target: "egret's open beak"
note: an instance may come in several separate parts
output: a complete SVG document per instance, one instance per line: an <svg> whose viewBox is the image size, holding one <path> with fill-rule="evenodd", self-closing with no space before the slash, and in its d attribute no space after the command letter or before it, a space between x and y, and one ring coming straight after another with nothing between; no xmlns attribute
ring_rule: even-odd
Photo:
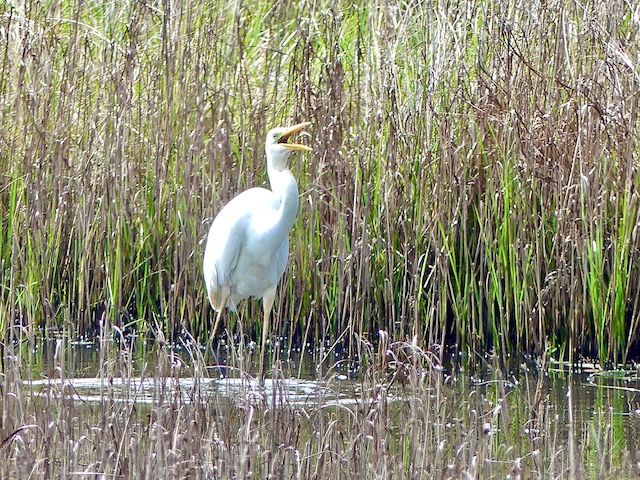
<svg viewBox="0 0 640 480"><path fill-rule="evenodd" d="M303 122L286 128L285 132L279 137L278 143L281 144L291 150L295 150L302 151L311 152L313 149L305 145L293 143L287 143L288 139L305 128L311 125L311 122Z"/></svg>

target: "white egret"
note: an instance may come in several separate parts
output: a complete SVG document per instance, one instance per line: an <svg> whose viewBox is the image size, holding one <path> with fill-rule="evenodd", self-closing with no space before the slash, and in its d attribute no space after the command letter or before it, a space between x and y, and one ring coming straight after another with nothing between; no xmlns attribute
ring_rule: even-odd
<svg viewBox="0 0 640 480"><path fill-rule="evenodd" d="M284 272L288 259L289 244L288 237L298 210L298 190L296 180L288 167L288 159L294 151L311 152L311 148L302 144L287 143L292 136L308 126L310 121L288 127L274 128L268 132L265 144L268 174L271 190L260 188L251 188L234 197L218 214L211 225L204 256L203 269L208 298L214 310L218 311L211 336L215 335L224 307L234 310L240 300L250 297L262 298L264 315L262 335L260 373L263 374L263 360L271 310L274 302L277 285Z"/></svg>

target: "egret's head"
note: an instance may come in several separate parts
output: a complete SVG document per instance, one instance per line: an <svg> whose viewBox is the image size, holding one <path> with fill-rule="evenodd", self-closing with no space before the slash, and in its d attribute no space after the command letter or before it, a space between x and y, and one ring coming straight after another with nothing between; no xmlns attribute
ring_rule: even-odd
<svg viewBox="0 0 640 480"><path fill-rule="evenodd" d="M313 150L305 145L287 142L291 137L311 124L310 122L304 122L288 127L282 127L271 129L267 134L265 146L267 157L270 167L280 171L288 168L288 159L291 153L295 151L304 151L309 152Z"/></svg>

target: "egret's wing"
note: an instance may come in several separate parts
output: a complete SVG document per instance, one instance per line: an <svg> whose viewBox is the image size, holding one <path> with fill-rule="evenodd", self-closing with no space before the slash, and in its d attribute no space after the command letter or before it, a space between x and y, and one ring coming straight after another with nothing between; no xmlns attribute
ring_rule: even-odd
<svg viewBox="0 0 640 480"><path fill-rule="evenodd" d="M224 296L228 294L228 282L232 275L242 253L243 245L246 245L250 231L251 218L255 211L273 202L273 192L262 188L252 188L233 198L218 214L213 222L208 236L204 259L203 268L209 299L215 309L221 308Z"/></svg>

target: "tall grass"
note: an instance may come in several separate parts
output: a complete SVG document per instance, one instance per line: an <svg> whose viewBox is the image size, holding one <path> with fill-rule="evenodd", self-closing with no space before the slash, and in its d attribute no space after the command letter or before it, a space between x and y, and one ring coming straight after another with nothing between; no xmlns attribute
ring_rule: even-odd
<svg viewBox="0 0 640 480"><path fill-rule="evenodd" d="M461 349L539 352L550 346L565 358L593 354L605 362L637 358L640 281L638 221L638 8L631 2L526 2L475 0L470 2L349 2L165 1L159 2L8 2L0 9L0 159L0 322L5 326L62 328L75 335L94 332L103 318L124 329L146 330L158 323L168 336L186 330L205 338L211 318L200 275L201 243L212 217L237 191L267 182L262 147L266 129L301 119L313 121L311 158L293 163L301 193L301 211L292 235L290 263L275 312L277 332L297 342L307 339L374 337L380 328L396 337L421 335L427 343L456 342ZM241 315L250 330L254 324L256 305L249 305Z"/></svg>

